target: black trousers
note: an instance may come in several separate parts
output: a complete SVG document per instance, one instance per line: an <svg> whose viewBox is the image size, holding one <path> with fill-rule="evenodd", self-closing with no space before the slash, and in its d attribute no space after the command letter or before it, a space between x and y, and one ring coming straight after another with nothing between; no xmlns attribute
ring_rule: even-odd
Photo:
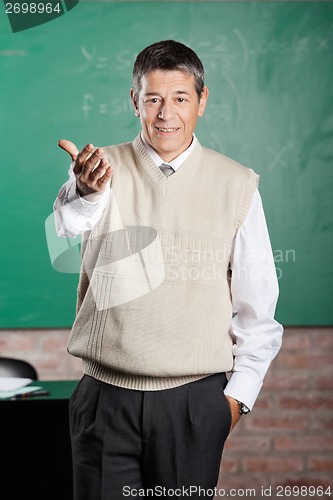
<svg viewBox="0 0 333 500"><path fill-rule="evenodd" d="M225 374L221 373L172 389L157 391L137 391L125 389L104 383L86 375L81 380L70 401L70 428L72 448L74 485L74 500L116 500L140 498L144 496L152 498L214 498L212 490L216 487L224 443L229 433L231 421L230 407L223 391L227 381Z"/></svg>

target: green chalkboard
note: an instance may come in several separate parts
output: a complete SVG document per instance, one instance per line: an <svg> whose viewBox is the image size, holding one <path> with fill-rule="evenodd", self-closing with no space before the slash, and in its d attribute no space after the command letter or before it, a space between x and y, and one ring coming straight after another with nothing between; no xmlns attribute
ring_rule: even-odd
<svg viewBox="0 0 333 500"><path fill-rule="evenodd" d="M333 140L333 4L324 2L79 2L71 11L43 25L13 33L3 3L0 7L1 193L1 328L70 327L74 318L78 274L58 272L51 264L45 233L45 221L51 212L58 189L67 178L69 162L66 154L56 146L58 138L68 138L81 147L87 142L104 145L131 140L139 131L139 122L134 116L129 98L132 65L136 54L147 45L160 39L173 38L191 46L204 61L210 97L206 114L200 121L197 134L202 144L217 150L249 166L261 175L260 187L267 217L280 285L277 319L285 325L328 325L333 323L332 287ZM68 247L76 252L75 242L67 242Z"/></svg>

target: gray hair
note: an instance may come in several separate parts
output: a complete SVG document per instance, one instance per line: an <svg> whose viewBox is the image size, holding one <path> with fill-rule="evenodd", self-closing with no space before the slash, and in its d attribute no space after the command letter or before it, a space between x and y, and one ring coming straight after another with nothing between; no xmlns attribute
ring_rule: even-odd
<svg viewBox="0 0 333 500"><path fill-rule="evenodd" d="M136 100L141 88L142 77L155 70L178 70L193 74L195 81L195 86L198 97L200 100L204 85L204 68L202 63L198 56L192 49L181 43L173 40L162 40L151 45L142 50L138 55L135 61L133 71L133 80L132 89Z"/></svg>

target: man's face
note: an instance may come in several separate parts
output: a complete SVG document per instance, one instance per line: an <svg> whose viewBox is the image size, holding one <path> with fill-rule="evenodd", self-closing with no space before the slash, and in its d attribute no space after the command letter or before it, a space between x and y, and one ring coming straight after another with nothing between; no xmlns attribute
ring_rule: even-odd
<svg viewBox="0 0 333 500"><path fill-rule="evenodd" d="M208 88L204 88L200 101L195 88L195 78L191 73L175 70L168 71L162 70L155 70L144 76L141 82L141 90L135 101L132 90L131 95L137 115L140 119L145 139L164 161L170 162L188 148L191 143L198 117L203 115L208 97Z"/></svg>

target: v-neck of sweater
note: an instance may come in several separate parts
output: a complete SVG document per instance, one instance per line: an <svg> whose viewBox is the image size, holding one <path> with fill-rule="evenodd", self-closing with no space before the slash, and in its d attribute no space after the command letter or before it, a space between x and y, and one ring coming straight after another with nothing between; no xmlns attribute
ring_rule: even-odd
<svg viewBox="0 0 333 500"><path fill-rule="evenodd" d="M139 134L133 141L133 145L138 155L139 165L141 168L149 178L151 182L155 185L165 194L176 188L183 183L186 176L194 174L194 171L199 167L202 148L198 140L193 151L180 167L170 176L166 176L154 162L146 150Z"/></svg>

